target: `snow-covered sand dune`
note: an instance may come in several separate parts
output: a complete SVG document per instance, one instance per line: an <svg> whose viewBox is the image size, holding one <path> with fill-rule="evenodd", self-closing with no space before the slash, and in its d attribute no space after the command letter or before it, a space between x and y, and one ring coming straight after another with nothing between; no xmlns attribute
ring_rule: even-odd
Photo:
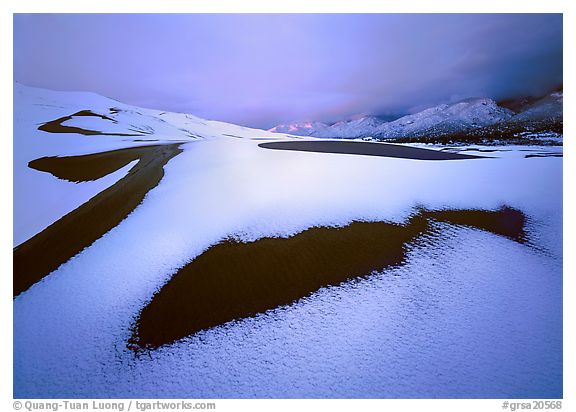
<svg viewBox="0 0 576 412"><path fill-rule="evenodd" d="M70 156L95 153L150 144L172 143L225 137L235 135L251 138L283 139L283 135L274 136L268 132L220 122L201 119L191 115L139 108L91 93L71 92L59 92L29 87L14 83L14 246L20 244L85 202L126 175L129 167L90 183L72 184L35 171L28 167L28 163L39 158L51 156ZM54 129L45 126L55 122L67 127L59 133Z"/></svg>
<svg viewBox="0 0 576 412"><path fill-rule="evenodd" d="M93 95L46 92L18 86L15 101L15 207L16 239L23 241L91 197L87 193L48 215L26 224L41 201L59 204L58 199L89 183L72 184L26 166L29 161L47 156L67 156L93 153L146 144L141 136L84 135L76 133L55 133L38 130L39 125L85 110L115 119L118 123L95 116L73 116L68 126L109 133L125 133L123 115L139 130L156 144L179 142L182 151L164 166L164 177L123 221L14 300L14 397L31 397L426 397L549 398L562 397L562 157L524 157L531 153L559 152L559 148L498 147L486 160L431 161L344 154L270 150L257 146L269 133L182 115L133 108ZM314 226L344 226L353 221L405 222L417 208L498 210L502 205L517 209L526 216L527 245L479 229L436 221L435 234L407 244L405 264L358 280L324 288L292 304L206 330L140 356L128 347L139 313L178 270L216 243L229 237L247 241L265 237L290 236ZM95 194L116 182L109 180L91 193ZM186 131L173 134L175 124Z"/></svg>
<svg viewBox="0 0 576 412"><path fill-rule="evenodd" d="M407 246L440 234L435 223L440 222L480 229L523 243L527 242L524 229L526 219L520 211L509 208L502 208L495 211L471 210L450 210L432 211L420 210L409 218L404 225L384 222L354 222L344 227L314 227L287 238L262 238L250 243L228 239L213 246L177 272L142 311L136 325L133 342L135 351L141 348L153 349L207 329L283 306L308 296L324 287L337 285L405 264Z"/></svg>
<svg viewBox="0 0 576 412"><path fill-rule="evenodd" d="M164 175L163 167L182 151L179 144L163 144L129 148L89 155L62 157L44 157L29 163L32 168L50 173L56 177L75 182L98 179L129 162L138 161L124 177L25 242L15 247L13 252L14 296L24 291L74 256L118 224L143 201L146 194L161 181Z"/></svg>

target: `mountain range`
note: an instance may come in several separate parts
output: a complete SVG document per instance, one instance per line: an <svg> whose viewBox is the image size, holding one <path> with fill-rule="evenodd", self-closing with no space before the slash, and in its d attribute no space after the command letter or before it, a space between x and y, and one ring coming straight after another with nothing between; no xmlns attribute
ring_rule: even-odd
<svg viewBox="0 0 576 412"><path fill-rule="evenodd" d="M429 108L414 114L407 115L388 122L376 116L366 116L353 120L337 122L331 125L319 122L303 122L279 125L268 131L311 137L380 140L434 142L446 142L452 140L474 140L487 138L516 139L526 136L550 137L557 140L562 134L563 102L563 92L559 90L537 98L524 98L498 102L488 98L467 99L453 104L443 104Z"/></svg>

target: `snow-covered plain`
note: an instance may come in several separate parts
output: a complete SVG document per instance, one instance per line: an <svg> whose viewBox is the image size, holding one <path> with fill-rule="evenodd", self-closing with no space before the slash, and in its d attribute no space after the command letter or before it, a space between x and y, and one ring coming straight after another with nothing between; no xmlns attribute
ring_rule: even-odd
<svg viewBox="0 0 576 412"><path fill-rule="evenodd" d="M14 397L189 397L193 398L282 397L414 397L549 398L562 397L562 157L525 158L526 153L559 151L555 148L502 147L484 154L492 159L445 161L425 161L349 155L310 153L262 149L254 138L270 137L269 133L195 120L188 132L208 139L194 138L181 146L185 150L166 165L164 179L122 223L14 300ZM494 209L502 205L518 208L528 216L529 246L479 230L440 224L442 235L410 245L406 264L361 280L325 288L293 304L217 327L139 356L125 346L139 312L174 272L213 244L231 235L248 241L264 236L286 236L317 225L344 225L354 220L403 221L417 206ZM15 164L30 157L27 149L38 143L43 155L87 153L140 144L127 137L62 135L34 132L30 146L19 146L24 131L35 128L24 119L34 107L24 102L15 109L23 118L15 133ZM70 96L80 110L99 110L88 102ZM63 109L61 114L47 116L46 121L74 113ZM15 184L24 165L15 165ZM56 138L57 146L42 140Z"/></svg>

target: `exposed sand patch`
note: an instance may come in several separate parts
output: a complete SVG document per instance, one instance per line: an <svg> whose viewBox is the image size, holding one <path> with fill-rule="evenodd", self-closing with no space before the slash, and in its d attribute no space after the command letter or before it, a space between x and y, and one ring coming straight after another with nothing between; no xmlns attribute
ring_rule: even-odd
<svg viewBox="0 0 576 412"><path fill-rule="evenodd" d="M314 292L324 286L333 285L404 263L406 245L425 233L434 233L429 221L434 220L486 230L522 243L525 239L524 227L525 217L520 211L508 207L495 211L463 210L419 211L404 225L382 222L354 222L342 228L314 227L289 238L265 238L249 243L227 240L210 248L181 269L156 294L151 301L142 311L135 327L132 344L135 348L142 347L155 348L205 329L291 303Z"/></svg>
<svg viewBox="0 0 576 412"><path fill-rule="evenodd" d="M43 157L29 162L28 166L33 169L50 173L56 177L65 180L76 182L97 180L125 166L131 162L145 157L151 150L149 147L136 147L116 150L93 154L85 155L61 157Z"/></svg>
<svg viewBox="0 0 576 412"><path fill-rule="evenodd" d="M89 110L82 110L71 115L62 117L43 124L38 127L38 130L53 133L76 133L86 135L100 135L123 136L142 136L142 134L111 133L106 133L99 131L70 126L62 125L63 122L70 120L74 117L81 116L90 116L99 117L105 120L115 122L112 118L95 113Z"/></svg>
<svg viewBox="0 0 576 412"><path fill-rule="evenodd" d="M563 153L533 153L535 154L531 154L525 155L525 158L532 158L551 157L563 157Z"/></svg>
<svg viewBox="0 0 576 412"><path fill-rule="evenodd" d="M311 152L376 156L418 160L459 160L485 158L483 157L445 152L396 144L380 143L357 141L351 141L320 140L316 141L289 141L261 143L258 146L262 148L280 150L287 150Z"/></svg>
<svg viewBox="0 0 576 412"><path fill-rule="evenodd" d="M13 296L18 295L43 278L118 224L143 201L145 194L157 185L164 175L163 167L171 159L183 151L178 144L168 144L124 149L90 155L66 157L41 158L31 163L39 169L49 172L58 177L73 181L92 180L112 172L137 159L138 163L130 170L126 176L82 205L25 242L13 249L14 272Z"/></svg>

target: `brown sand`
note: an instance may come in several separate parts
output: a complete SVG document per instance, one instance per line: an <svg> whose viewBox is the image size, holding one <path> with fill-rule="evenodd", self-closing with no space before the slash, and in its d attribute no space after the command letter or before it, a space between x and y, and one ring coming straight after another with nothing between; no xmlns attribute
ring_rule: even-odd
<svg viewBox="0 0 576 412"><path fill-rule="evenodd" d="M91 180L115 170L135 159L140 159L126 176L79 207L14 249L13 254L14 270L13 277L14 281L13 295L17 296L74 256L121 222L125 217L141 203L146 193L157 185L164 175L163 167L171 159L183 151L178 144L168 144L125 149L91 155L59 158L48 158L38 159L42 169L72 181Z"/></svg>
<svg viewBox="0 0 576 412"><path fill-rule="evenodd" d="M36 170L47 172L58 178L74 182L89 181L96 180L125 166L131 162L142 158L153 149L146 147L129 148L86 155L62 157L43 157L29 162L28 166Z"/></svg>
<svg viewBox="0 0 576 412"><path fill-rule="evenodd" d="M484 157L447 152L394 144L370 142L338 140L334 141L319 140L317 141L289 141L261 143L258 146L262 148L278 150L286 150L323 153L346 154L376 156L417 160L460 160L486 158Z"/></svg>
<svg viewBox="0 0 576 412"><path fill-rule="evenodd" d="M39 126L37 130L53 133L76 133L86 135L100 135L123 136L142 136L142 134L111 133L106 133L99 131L70 126L62 125L62 123L78 116L92 116L115 122L114 120L106 116L94 113L89 110L83 110L69 116L65 116L45 123Z"/></svg>
<svg viewBox="0 0 576 412"><path fill-rule="evenodd" d="M264 238L247 244L228 239L212 247L181 269L155 295L150 303L142 310L130 344L135 348L153 348L172 342L201 330L216 326L232 320L251 316L279 306L289 304L314 292L324 286L333 285L403 263L405 258L405 245L425 233L431 233L430 219L487 230L520 242L524 241L524 217L521 212L507 207L496 211L467 210L421 211L415 215L404 225L380 222L355 222L343 228L311 228L289 238Z"/></svg>
<svg viewBox="0 0 576 412"><path fill-rule="evenodd" d="M525 155L525 158L533 158L552 157L563 157L563 153L534 153L536 154L531 154Z"/></svg>

